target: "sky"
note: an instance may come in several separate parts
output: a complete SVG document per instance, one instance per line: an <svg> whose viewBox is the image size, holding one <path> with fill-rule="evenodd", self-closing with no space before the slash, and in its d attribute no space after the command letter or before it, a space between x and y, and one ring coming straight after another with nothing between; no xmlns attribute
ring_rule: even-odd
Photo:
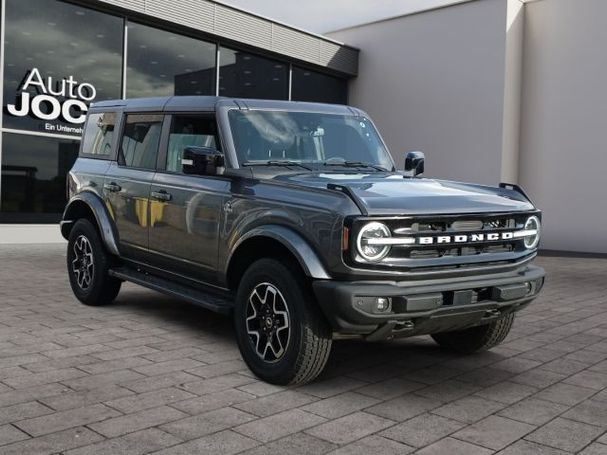
<svg viewBox="0 0 607 455"><path fill-rule="evenodd" d="M242 9L297 27L320 34L360 24L430 8L446 4L458 2L460 0L219 0L225 3L230 4Z"/></svg>

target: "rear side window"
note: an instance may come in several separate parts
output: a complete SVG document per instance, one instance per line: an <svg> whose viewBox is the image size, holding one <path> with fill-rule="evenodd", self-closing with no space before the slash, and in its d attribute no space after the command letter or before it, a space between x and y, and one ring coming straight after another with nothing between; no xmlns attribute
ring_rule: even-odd
<svg viewBox="0 0 607 455"><path fill-rule="evenodd" d="M127 114L121 145L121 151L120 164L131 167L146 169L155 169L162 126L163 116L156 114Z"/></svg>
<svg viewBox="0 0 607 455"><path fill-rule="evenodd" d="M116 118L116 113L110 112L104 113L94 113L89 115L83 137L82 150L82 154L97 158L105 159L109 159L112 153L112 148Z"/></svg>

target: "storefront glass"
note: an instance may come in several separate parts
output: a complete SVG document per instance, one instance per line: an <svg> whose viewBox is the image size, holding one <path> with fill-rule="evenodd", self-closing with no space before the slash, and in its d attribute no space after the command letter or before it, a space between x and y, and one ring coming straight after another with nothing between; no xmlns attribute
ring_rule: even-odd
<svg viewBox="0 0 607 455"><path fill-rule="evenodd" d="M78 154L79 141L7 133L3 133L2 141L1 207L0 222L58 222L66 202L66 184L65 177L72 166Z"/></svg>
<svg viewBox="0 0 607 455"><path fill-rule="evenodd" d="M342 79L299 67L292 66L292 90L291 94L292 100L299 101L310 101L328 103L343 104L347 104L347 81Z"/></svg>
<svg viewBox="0 0 607 455"><path fill-rule="evenodd" d="M87 106L91 101L116 98L121 98L123 19L118 17L63 2L44 0L6 0L3 128L7 128L52 133L80 135Z"/></svg>
<svg viewBox="0 0 607 455"><path fill-rule="evenodd" d="M219 80L219 96L270 99L288 99L288 64L244 52L222 47L220 51Z"/></svg>
<svg viewBox="0 0 607 455"><path fill-rule="evenodd" d="M183 95L215 95L215 77L216 45L214 44L135 23L129 21L128 26L127 77L127 98L139 97Z"/></svg>

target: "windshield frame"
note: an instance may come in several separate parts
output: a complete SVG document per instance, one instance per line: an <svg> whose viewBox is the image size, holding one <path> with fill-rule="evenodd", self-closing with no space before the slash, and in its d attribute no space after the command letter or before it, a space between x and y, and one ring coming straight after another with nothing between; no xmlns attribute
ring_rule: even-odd
<svg viewBox="0 0 607 455"><path fill-rule="evenodd" d="M240 160L236 148L230 113L231 111L258 112L270 112L301 113L327 115L356 118L362 117L373 129L377 141L383 150L388 167L384 172L395 172L397 169L391 153L373 120L364 112L358 109L347 106L334 105L329 107L344 108L342 112L329 110L304 108L298 108L297 104L290 106L284 106L290 101L283 101L275 107L257 106L249 106L247 110L236 106L226 106L221 115L225 130L225 135L229 140L229 147L232 151L230 162L232 168L239 169L249 167L252 165L263 165L265 160L243 161ZM351 170L346 172L360 172L360 168L346 165L342 166L337 164L327 165L322 162L316 161L300 160L301 164L315 168L307 172L322 170L324 172L338 172L343 173L345 168ZM383 165L380 163L375 163L371 162L370 165L378 167ZM275 158L267 161L283 161L279 159ZM296 161L296 160L285 158L284 161ZM298 168L303 171L303 166ZM375 172L381 172L376 169Z"/></svg>

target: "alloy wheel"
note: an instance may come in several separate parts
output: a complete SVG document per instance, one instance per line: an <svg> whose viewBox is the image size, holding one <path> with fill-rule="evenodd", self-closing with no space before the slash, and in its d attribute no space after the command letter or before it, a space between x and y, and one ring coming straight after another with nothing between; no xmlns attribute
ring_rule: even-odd
<svg viewBox="0 0 607 455"><path fill-rule="evenodd" d="M73 272L79 287L83 290L87 290L91 286L94 275L94 264L92 246L88 238L81 234L76 240L73 247L74 257L72 264L72 272Z"/></svg>
<svg viewBox="0 0 607 455"><path fill-rule="evenodd" d="M251 292L247 301L246 322L247 334L258 356L263 360L271 363L279 361L284 355L288 346L290 338L290 315L286 301L281 292L272 284L266 282L256 285Z"/></svg>

